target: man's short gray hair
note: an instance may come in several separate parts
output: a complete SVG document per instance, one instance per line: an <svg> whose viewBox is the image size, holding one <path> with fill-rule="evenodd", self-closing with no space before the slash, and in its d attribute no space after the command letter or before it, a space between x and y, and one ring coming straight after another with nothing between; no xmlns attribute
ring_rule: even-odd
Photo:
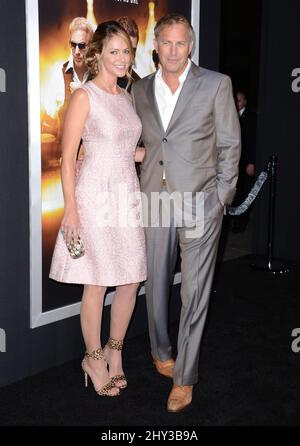
<svg viewBox="0 0 300 446"><path fill-rule="evenodd" d="M183 24L189 30L190 38L191 41L194 42L194 31L192 26L188 19L184 16L180 14L175 13L171 13L169 14L164 16L160 18L155 27L154 32L156 40L158 39L161 29L166 26L170 26L176 24Z"/></svg>

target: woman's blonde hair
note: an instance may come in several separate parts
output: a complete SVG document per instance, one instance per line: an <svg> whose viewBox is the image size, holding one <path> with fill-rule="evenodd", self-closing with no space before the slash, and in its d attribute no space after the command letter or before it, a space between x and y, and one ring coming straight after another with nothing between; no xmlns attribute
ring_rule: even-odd
<svg viewBox="0 0 300 446"><path fill-rule="evenodd" d="M132 45L129 36L124 29L118 22L114 21L108 21L100 24L95 31L92 40L89 45L87 52L85 56L86 62L92 76L95 77L98 73L98 62L96 54L102 55L103 50L108 41L113 37L117 36L123 39L126 43L130 52L131 60L131 64L134 59L134 55ZM126 72L126 76L130 81L130 71Z"/></svg>

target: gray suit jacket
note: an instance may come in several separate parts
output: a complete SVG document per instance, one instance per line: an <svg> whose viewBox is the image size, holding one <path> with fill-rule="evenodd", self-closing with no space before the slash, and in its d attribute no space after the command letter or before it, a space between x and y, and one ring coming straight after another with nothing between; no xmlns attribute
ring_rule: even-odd
<svg viewBox="0 0 300 446"><path fill-rule="evenodd" d="M235 192L240 154L240 125L232 94L231 80L228 76L199 67L192 63L191 67L177 102L172 118L166 131L164 130L155 98L154 87L155 72L133 84L132 95L136 110L142 122L142 139L146 149L146 155L141 167L141 190L147 194L160 191L163 172L165 168L168 192L204 192L206 204L205 209L206 213L216 205L216 200L223 205L232 203Z"/></svg>

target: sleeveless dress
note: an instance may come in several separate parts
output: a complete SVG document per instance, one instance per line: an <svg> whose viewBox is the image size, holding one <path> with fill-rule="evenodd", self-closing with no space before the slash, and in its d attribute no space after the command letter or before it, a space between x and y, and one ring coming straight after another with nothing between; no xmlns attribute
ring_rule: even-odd
<svg viewBox="0 0 300 446"><path fill-rule="evenodd" d="M134 110L129 94L123 90L117 96L100 89L94 82L90 81L80 87L87 92L90 105L90 110L84 128L82 136L84 151L84 158L76 181L75 194L80 222L80 234L86 253L78 259L71 258L61 233L58 234L54 250L49 277L59 282L108 286L115 286L144 281L146 277L146 262L144 230L142 226L142 207L139 183L136 173L134 158L136 146L141 133L141 123Z"/></svg>

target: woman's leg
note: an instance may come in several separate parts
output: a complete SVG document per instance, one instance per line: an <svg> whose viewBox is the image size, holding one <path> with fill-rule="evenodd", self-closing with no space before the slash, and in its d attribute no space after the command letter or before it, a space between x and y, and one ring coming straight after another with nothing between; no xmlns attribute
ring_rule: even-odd
<svg viewBox="0 0 300 446"><path fill-rule="evenodd" d="M106 287L89 285L85 285L81 305L81 311L80 315L82 331L86 347L86 352L91 353L101 347L100 335L103 309L103 304ZM102 359L96 360L90 357L85 358L84 368L93 382L96 391L102 388L104 385L108 383L109 379L107 368L107 363ZM114 388L109 391L109 394L114 395L118 393L118 389Z"/></svg>
<svg viewBox="0 0 300 446"><path fill-rule="evenodd" d="M117 287L113 302L111 308L110 338L117 341L122 341L125 337L130 320L135 306L137 290L139 285L139 282L134 284L130 284ZM105 351L109 364L109 376L111 377L123 374L121 352L121 350L106 347ZM121 387L127 383L123 379L116 384Z"/></svg>

